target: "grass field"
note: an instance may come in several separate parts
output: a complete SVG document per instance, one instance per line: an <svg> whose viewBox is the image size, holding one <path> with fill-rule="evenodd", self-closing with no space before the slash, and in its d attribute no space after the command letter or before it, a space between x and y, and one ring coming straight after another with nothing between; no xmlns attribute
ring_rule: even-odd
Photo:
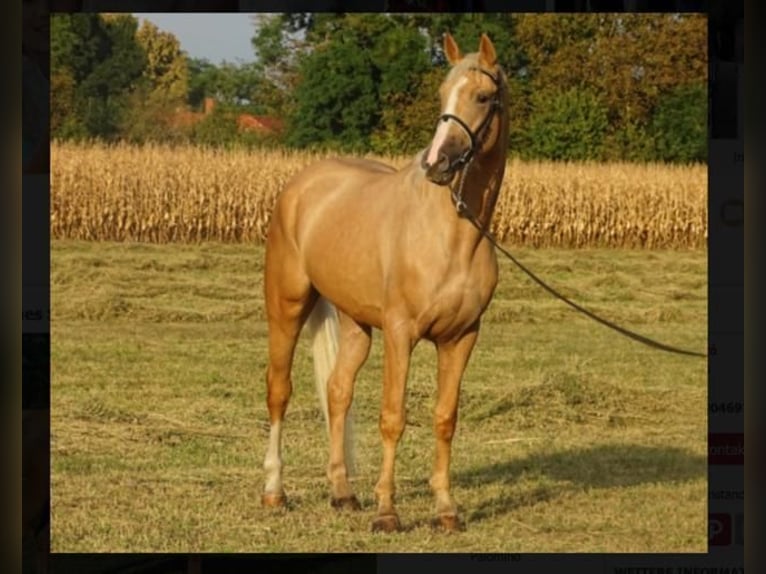
<svg viewBox="0 0 766 574"><path fill-rule="evenodd" d="M657 351L619 336L553 299L508 262L502 262L499 286L463 384L453 462L454 493L468 528L457 536L434 533L428 526L433 503L427 483L433 452L431 417L434 396L435 352L426 342L416 349L408 389L407 428L396 459L399 510L407 532L374 536L370 531L380 451L377 423L381 390L381 339L376 335L370 359L359 376L355 397L360 475L354 481L364 509L355 515L331 511L325 472L327 441L314 389L308 345L303 340L296 356L294 397L289 407L285 436L285 480L292 508L277 512L261 509L262 463L267 435L265 396L266 327L262 312L262 247L224 244L177 245L53 241L51 267L52 552L265 552L298 551L401 552L705 552L707 547L707 361ZM513 249L521 261L579 303L627 327L673 345L705 352L707 341L707 260L705 251L569 250Z"/></svg>

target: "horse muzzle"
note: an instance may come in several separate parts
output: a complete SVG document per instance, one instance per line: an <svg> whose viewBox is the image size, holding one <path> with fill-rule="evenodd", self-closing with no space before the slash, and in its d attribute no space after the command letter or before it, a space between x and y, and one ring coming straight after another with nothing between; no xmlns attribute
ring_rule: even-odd
<svg viewBox="0 0 766 574"><path fill-rule="evenodd" d="M463 158L464 154L454 146L445 145L435 154L430 154L430 148L426 150L421 159L421 167L424 169L426 178L433 183L444 186L450 184L456 173L463 164Z"/></svg>
<svg viewBox="0 0 766 574"><path fill-rule="evenodd" d="M429 181L438 185L449 185L455 174L455 170L451 168L451 163L445 153L440 153L436 162L432 164L428 163L424 155L421 165L425 172L425 176Z"/></svg>

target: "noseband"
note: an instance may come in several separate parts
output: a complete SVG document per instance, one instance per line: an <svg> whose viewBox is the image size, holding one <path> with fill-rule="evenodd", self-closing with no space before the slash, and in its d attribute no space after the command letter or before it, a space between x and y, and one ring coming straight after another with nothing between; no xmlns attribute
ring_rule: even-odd
<svg viewBox="0 0 766 574"><path fill-rule="evenodd" d="M436 123L445 122L451 120L457 123L466 133L470 139L470 147L450 166L455 170L462 169L472 160L477 148L482 144L487 133L487 129L493 117L500 107L500 95L502 88L499 79L489 72L479 67L471 67L469 70L479 71L490 78L498 89L490 101L490 109L476 131L472 131L465 121L453 114L441 114Z"/></svg>

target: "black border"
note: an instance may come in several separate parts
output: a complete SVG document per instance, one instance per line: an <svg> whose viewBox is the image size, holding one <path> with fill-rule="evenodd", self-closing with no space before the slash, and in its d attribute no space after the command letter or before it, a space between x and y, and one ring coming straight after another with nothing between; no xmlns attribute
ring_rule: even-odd
<svg viewBox="0 0 766 574"><path fill-rule="evenodd" d="M744 58L737 45L737 25L744 17L744 1L660 0L521 0L507 3L500 0L378 0L371 2L356 0L325 0L317 11L393 11L412 12L441 10L461 13L469 4L475 11L556 12L707 12L709 19L709 234L709 375L710 395L725 396L734 389L735 401L744 396L736 387L744 382L741 351L744 346L744 323L734 318L743 316L744 276L744 137L741 117L743 84L737 85L737 66L743 67ZM223 555L143 555L51 554L49 571L116 572L213 572L219 570L293 566L301 570L377 571L379 560L377 554ZM495 560L512 564L532 562L542 570L577 569L579 565L589 572L618 572L622 568L650 569L664 568L717 566L744 569L744 546L736 544L722 549L712 547L708 554L662 555L615 554L611 555L496 555ZM50 410L50 342L47 306L49 291L25 284L21 290L24 313L39 314L39 334L29 333L25 324L22 329L22 412ZM100 12L239 12L239 2L228 0L105 0L97 4ZM393 568L406 563L428 562L443 570L457 570L460 556L438 555L400 555L380 558L381 566ZM724 429L744 441L744 417L718 416L711 412L709 418L711 437ZM256 2L261 12L310 11L318 4L307 0L269 0ZM709 463L709 490L715 490L718 477L724 475L729 489L733 475L744 486L744 466L720 466ZM48 0L50 12L80 11L84 0ZM37 198L25 203L22 208L47 218L48 203ZM22 261L47 273L47 263L28 250L22 250ZM41 514L35 526L42 532L48 531L48 517ZM490 555L465 555L472 563L489 562ZM723 316L729 328L725 331L715 327ZM30 430L25 425L22 436L29 437ZM24 571L37 571L29 564L25 564ZM46 235L48 229L33 229Z"/></svg>

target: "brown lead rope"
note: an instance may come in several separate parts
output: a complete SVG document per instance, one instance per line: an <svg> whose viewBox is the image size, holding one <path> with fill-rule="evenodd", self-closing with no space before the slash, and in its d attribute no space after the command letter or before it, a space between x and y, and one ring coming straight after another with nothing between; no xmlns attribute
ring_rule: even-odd
<svg viewBox="0 0 766 574"><path fill-rule="evenodd" d="M573 302L550 287L529 270L497 242L495 238L487 231L483 227L473 215L468 210L461 197L455 198L456 202L458 213L463 215L500 251L540 286L557 298L596 321L632 339L645 344L651 347L673 353L699 357L707 357L707 354L677 348L658 342L626 329L596 315L590 311Z"/></svg>

